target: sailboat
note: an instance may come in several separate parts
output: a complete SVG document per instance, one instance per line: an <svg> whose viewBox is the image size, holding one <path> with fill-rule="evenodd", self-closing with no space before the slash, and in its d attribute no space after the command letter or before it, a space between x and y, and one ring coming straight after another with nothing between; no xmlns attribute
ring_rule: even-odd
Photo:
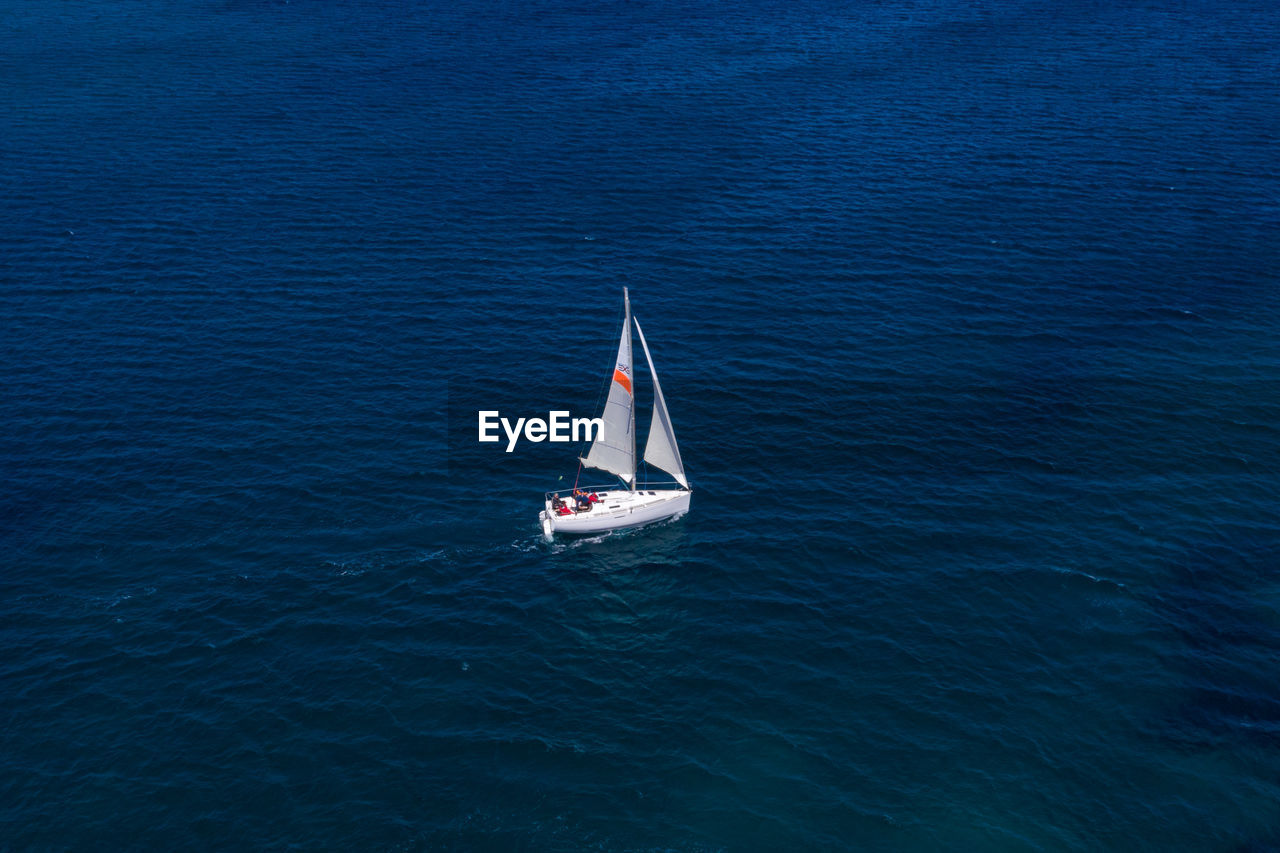
<svg viewBox="0 0 1280 853"><path fill-rule="evenodd" d="M602 418L603 428L598 430L587 456L579 458L580 465L615 475L620 481L613 486L578 487L546 493L544 507L539 516L544 535L549 538L556 534L591 534L637 527L685 514L689 508L691 493L652 358L639 322L632 317L628 291L624 288L624 324ZM673 481L637 483L634 379L631 328L633 322L642 346L652 382L653 398L652 418L643 458L646 463L672 475Z"/></svg>

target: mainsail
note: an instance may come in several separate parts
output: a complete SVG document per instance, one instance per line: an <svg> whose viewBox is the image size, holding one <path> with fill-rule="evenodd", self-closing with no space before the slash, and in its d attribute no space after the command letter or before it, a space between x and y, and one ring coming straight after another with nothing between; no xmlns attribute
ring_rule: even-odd
<svg viewBox="0 0 1280 853"><path fill-rule="evenodd" d="M653 384L654 400L653 414L644 455L645 461L672 474L681 486L688 489L688 484L675 438L673 429L646 340L637 319L634 322L643 347Z"/></svg>
<svg viewBox="0 0 1280 853"><path fill-rule="evenodd" d="M633 364L630 329L631 317L628 297L624 288L625 317L615 366L608 396L602 417L603 425L586 457L580 460L583 464L618 475L630 488L634 488L636 465L635 450Z"/></svg>

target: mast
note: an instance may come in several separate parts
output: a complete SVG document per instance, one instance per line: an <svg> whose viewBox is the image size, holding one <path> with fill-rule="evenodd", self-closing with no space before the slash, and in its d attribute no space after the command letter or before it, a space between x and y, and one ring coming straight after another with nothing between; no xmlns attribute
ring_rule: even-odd
<svg viewBox="0 0 1280 853"><path fill-rule="evenodd" d="M629 298L624 287L624 325L621 331L615 364L602 417L605 426L597 435L587 455L579 460L586 466L606 471L619 477L629 490L634 490L636 481L634 371L631 332Z"/></svg>
<svg viewBox="0 0 1280 853"><path fill-rule="evenodd" d="M635 402L633 394L630 410L630 425L629 429L630 439L630 456L632 460L632 474L629 487L634 492L636 487L636 478L635 465L636 453L635 430ZM629 293L628 288L624 286L624 333L630 345L631 315L629 301ZM632 366L632 375L634 378L634 366Z"/></svg>

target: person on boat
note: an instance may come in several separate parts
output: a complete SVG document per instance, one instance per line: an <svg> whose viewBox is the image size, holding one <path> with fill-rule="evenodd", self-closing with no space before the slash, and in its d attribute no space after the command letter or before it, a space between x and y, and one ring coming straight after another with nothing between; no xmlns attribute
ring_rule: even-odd
<svg viewBox="0 0 1280 853"><path fill-rule="evenodd" d="M577 511L589 511L591 507L591 501L586 493L575 489L574 495Z"/></svg>

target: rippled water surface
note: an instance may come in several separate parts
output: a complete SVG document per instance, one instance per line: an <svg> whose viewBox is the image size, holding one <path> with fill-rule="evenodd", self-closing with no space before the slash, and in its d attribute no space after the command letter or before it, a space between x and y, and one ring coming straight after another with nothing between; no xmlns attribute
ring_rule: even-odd
<svg viewBox="0 0 1280 853"><path fill-rule="evenodd" d="M1280 846L1280 88L1280 14L1274 4L963 2L499 2L0 0L0 637L0 848L492 850L1263 850ZM640 532L545 544L535 522L542 491L575 474L573 445L478 445L474 411L592 413L615 346L624 284L649 337L695 492L688 517Z"/></svg>

